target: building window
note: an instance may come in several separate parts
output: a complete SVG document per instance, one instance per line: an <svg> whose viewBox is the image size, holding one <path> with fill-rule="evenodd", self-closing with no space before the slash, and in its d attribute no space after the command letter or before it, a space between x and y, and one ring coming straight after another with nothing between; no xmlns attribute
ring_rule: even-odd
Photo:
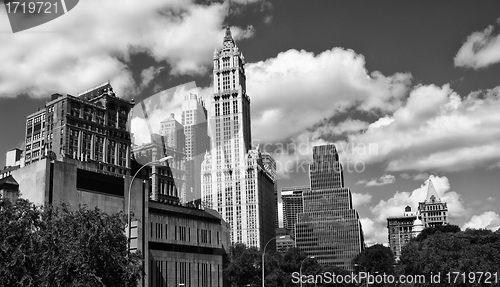
<svg viewBox="0 0 500 287"><path fill-rule="evenodd" d="M223 73L223 90L229 90L230 88L230 77L229 73L225 72L227 73Z"/></svg>

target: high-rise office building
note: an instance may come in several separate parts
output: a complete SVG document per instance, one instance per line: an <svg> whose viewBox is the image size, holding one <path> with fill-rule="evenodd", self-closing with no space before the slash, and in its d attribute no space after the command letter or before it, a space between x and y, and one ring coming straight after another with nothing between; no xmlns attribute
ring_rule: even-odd
<svg viewBox="0 0 500 287"><path fill-rule="evenodd" d="M210 138L208 135L207 111L203 100L195 94L186 95L182 107L181 123L184 127L185 141L186 167L187 174L186 185L186 201L201 204L201 165L203 161L205 153L210 150Z"/></svg>
<svg viewBox="0 0 500 287"><path fill-rule="evenodd" d="M46 157L59 160L66 159L89 163L93 165L99 170L106 172L125 175L130 173L130 146L131 142L128 124L128 113L135 103L116 97L109 82L102 84L78 94L77 96L54 94L44 108L28 116L26 123L25 146L24 163L28 165Z"/></svg>
<svg viewBox="0 0 500 287"><path fill-rule="evenodd" d="M232 242L241 242L249 246L263 248L266 243L275 236L275 214L274 199L275 181L270 158L263 157L259 149L251 149L250 110L250 99L246 92L246 78L244 66L244 57L235 44L228 26L223 42L222 49L214 51L213 90L209 126L211 138L211 151L205 155L202 165L202 204L207 207L212 207L218 211L230 226L231 231L230 236Z"/></svg>
<svg viewBox="0 0 500 287"><path fill-rule="evenodd" d="M422 202L419 202L418 211L421 217L424 227L433 227L439 225L445 225L449 223L447 203L442 201L439 197L433 185L431 180L429 178L428 183L428 187L426 199Z"/></svg>
<svg viewBox="0 0 500 287"><path fill-rule="evenodd" d="M419 217L418 213L411 212L411 207L407 205L403 216L393 217L387 218L388 238L389 245L392 252L394 253L395 261L399 261L400 256L402 247L409 242L410 239L416 237L421 232L424 227L422 222Z"/></svg>
<svg viewBox="0 0 500 287"><path fill-rule="evenodd" d="M152 179L149 181L150 199L156 201L170 203L186 203L186 183L187 173L185 169L185 155L182 150L176 149L166 145L163 136L156 134L151 134L151 143L144 143L141 145L132 145L133 160L132 164L139 166L144 165L152 161L160 159L167 156L172 156L172 159L165 162L148 166L144 168L147 175L146 177Z"/></svg>
<svg viewBox="0 0 500 287"><path fill-rule="evenodd" d="M304 212L303 205L303 193L310 191L310 187L306 186L301 187L284 187L281 189L281 193L283 216L283 227L290 231L292 236L294 236L296 222L297 220L297 214Z"/></svg>
<svg viewBox="0 0 500 287"><path fill-rule="evenodd" d="M349 270L353 270L352 260L361 252L364 246L364 238L362 228L357 211L353 209L351 192L349 188L344 187L342 167L338 158L338 154L334 145L314 146L313 153L313 162L310 166L310 175L311 191L303 193L303 204L304 212L297 215L297 221L295 229L296 246L310 256L314 256L319 263L332 265Z"/></svg>
<svg viewBox="0 0 500 287"><path fill-rule="evenodd" d="M170 116L161 122L160 133L164 138L165 145L171 148L176 150L183 151L185 147L185 141L184 128L182 124L178 122L175 118L175 114L171 113Z"/></svg>

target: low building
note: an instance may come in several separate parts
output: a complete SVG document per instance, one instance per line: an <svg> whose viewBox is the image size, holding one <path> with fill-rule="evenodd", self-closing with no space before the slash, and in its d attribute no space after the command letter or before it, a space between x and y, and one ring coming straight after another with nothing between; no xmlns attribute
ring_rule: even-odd
<svg viewBox="0 0 500 287"><path fill-rule="evenodd" d="M419 202L418 210L425 228L426 227L434 227L440 225L447 225L449 222L447 203L441 200L437 193L437 192L433 185L431 180L429 179L428 183L428 187L426 199L423 202Z"/></svg>
<svg viewBox="0 0 500 287"><path fill-rule="evenodd" d="M97 207L107 213L128 212L129 196L132 215L131 249L140 250L145 256L143 266L146 273L139 286L172 286L180 283L186 286L223 286L223 271L225 255L230 244L227 227L224 221L210 212L196 208L183 206L179 203L163 202L151 200L149 190L152 185L142 183L148 180L149 173L145 167L131 185L132 177L95 169L94 164L65 158L61 161L44 158L18 169L11 171L11 175L1 180L7 184L16 180L21 196L37 204L52 204L56 206L66 203L76 209L81 203L91 208Z"/></svg>
<svg viewBox="0 0 500 287"><path fill-rule="evenodd" d="M6 176L8 177L1 178L0 181L0 197L9 199L11 201L16 201L19 196L19 185L15 179L11 176Z"/></svg>
<svg viewBox="0 0 500 287"><path fill-rule="evenodd" d="M285 228L277 228L276 231L276 250L282 254L286 252L289 248L294 248L295 246L295 240L293 236L292 235L291 231Z"/></svg>
<svg viewBox="0 0 500 287"><path fill-rule="evenodd" d="M394 255L396 263L400 259L402 247L408 243L411 239L417 236L421 232L423 228L423 224L419 217L418 213L413 213L410 206L407 206L403 216L395 217L391 217L387 218L388 238L390 248Z"/></svg>

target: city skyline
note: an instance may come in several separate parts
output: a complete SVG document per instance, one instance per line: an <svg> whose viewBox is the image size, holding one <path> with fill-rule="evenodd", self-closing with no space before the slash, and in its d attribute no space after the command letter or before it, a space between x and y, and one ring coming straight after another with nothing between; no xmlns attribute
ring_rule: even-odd
<svg viewBox="0 0 500 287"><path fill-rule="evenodd" d="M0 69L0 130L4 134L0 141L0 168L5 164L5 151L22 146L27 115L34 113L48 101L52 93L75 95L109 79L119 97L139 101L164 89L195 80L199 94L208 104L212 89L210 76L213 50L220 48L226 25L230 26L238 45L245 55L248 93L251 98L252 134L276 159L279 178L277 188L306 185L312 145L335 143L345 163L345 185L352 187L354 207L359 211L367 244L387 242L386 217L399 215L406 205L414 208L425 199L427 180L431 178L439 196L448 203L450 224L493 229L500 227L498 200L498 176L500 161L498 98L500 70L498 40L500 2L488 1L477 4L470 1L421 1L413 3L317 1L313 4L297 1L238 1L204 4L187 1L183 3L165 1L145 3L141 11L127 4L117 6L110 1L101 1L102 9L95 11L92 1L85 1L76 6L68 15L27 31L11 34L4 7L0 5L0 40L4 43ZM297 147L280 156L276 151L292 143ZM112 22L106 13L111 9L114 15Z"/></svg>

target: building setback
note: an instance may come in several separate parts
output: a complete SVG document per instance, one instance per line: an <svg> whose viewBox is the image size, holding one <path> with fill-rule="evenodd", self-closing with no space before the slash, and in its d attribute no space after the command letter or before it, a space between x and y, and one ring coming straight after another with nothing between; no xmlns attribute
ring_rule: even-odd
<svg viewBox="0 0 500 287"><path fill-rule="evenodd" d="M281 194L283 214L283 227L290 231L292 236L294 236L296 221L297 223L297 214L304 212L303 203L303 193L311 191L309 186L302 186L300 187L283 187L281 190Z"/></svg>
<svg viewBox="0 0 500 287"><path fill-rule="evenodd" d="M353 209L350 189L344 186L342 166L339 161L335 145L314 146L313 153L313 162L310 166L310 175L311 191L303 193L303 204L304 212L298 214L295 229L296 246L309 256L313 256L321 264L333 265L348 270L353 270L352 260L364 249L364 238L362 228L357 211Z"/></svg>
<svg viewBox="0 0 500 287"><path fill-rule="evenodd" d="M228 223L231 229L231 242L243 242L248 246L263 248L266 243L275 236L275 219L274 194L276 182L273 177L275 171L269 161L263 157L259 149L251 149L250 110L250 99L246 92L246 79L243 55L235 44L228 26L223 42L223 49L214 51L213 89L209 125L211 140L211 151L205 155L202 165L202 204L207 207L211 207L217 210Z"/></svg>

